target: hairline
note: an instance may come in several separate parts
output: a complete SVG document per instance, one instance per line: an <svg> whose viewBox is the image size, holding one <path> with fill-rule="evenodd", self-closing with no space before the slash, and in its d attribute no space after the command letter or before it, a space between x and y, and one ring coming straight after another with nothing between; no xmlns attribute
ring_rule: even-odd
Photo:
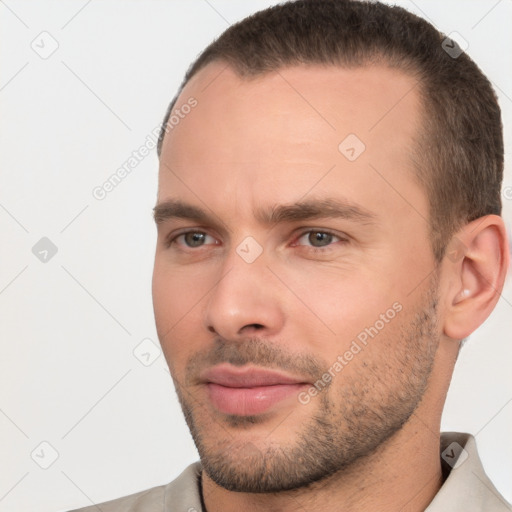
<svg viewBox="0 0 512 512"><path fill-rule="evenodd" d="M416 94L418 99L418 128L412 136L411 148L408 153L411 174L414 181L425 195L428 205L428 217L429 241L436 260L440 260L443 255L436 246L436 235L435 231L433 209L435 205L431 197L431 191L428 186L428 178L426 183L420 177L422 171L426 171L433 178L434 174L430 163L422 166L419 162L423 160L424 151L421 149L426 141L432 141L431 128L435 129L436 121L433 114L429 114L428 108L429 98L425 80L418 65L414 61L400 56L394 63L391 57L377 51L374 55L360 62L338 62L334 63L314 62L307 62L284 64L268 70L258 70L250 69L245 72L243 67L236 62L222 57L215 57L202 61L197 67L195 62L191 67L179 89L168 108L160 131L157 149L157 154L160 159L165 136L168 132L168 122L172 112L189 83L202 71L211 64L224 64L228 67L242 80L248 81L266 76L287 69L296 67L311 68L315 66L338 69L362 69L374 66L397 70L404 75L417 80ZM460 226L453 226L454 230Z"/></svg>
<svg viewBox="0 0 512 512"><path fill-rule="evenodd" d="M399 57L394 64L391 57L386 55L382 52L377 51L372 55L359 62L336 62L328 63L319 61L303 62L284 64L266 70L246 69L239 62L222 57L215 57L198 63L194 62L187 73L175 96L167 108L160 130L157 147L157 154L160 159L165 136L169 131L168 124L172 111L188 85L199 73L212 64L224 64L232 70L238 78L248 81L259 78L288 69L299 67L304 68L321 67L354 70L367 68L373 66L380 66L384 68L399 70L403 75L413 78L419 77L418 96L420 100L422 115L427 115L427 111L424 107L428 98L424 90L425 83L421 76L421 71L418 65L405 57Z"/></svg>

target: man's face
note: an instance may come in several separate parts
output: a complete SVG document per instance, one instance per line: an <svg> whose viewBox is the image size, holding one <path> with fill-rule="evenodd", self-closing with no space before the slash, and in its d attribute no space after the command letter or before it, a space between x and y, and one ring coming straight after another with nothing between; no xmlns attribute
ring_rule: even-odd
<svg viewBox="0 0 512 512"><path fill-rule="evenodd" d="M184 89L175 107L181 115L165 137L160 166L158 203L170 202L160 216L153 282L153 295L157 330L188 423L208 476L227 489L254 492L278 491L302 486L346 467L377 448L406 422L425 394L440 334L436 321L437 275L428 236L428 207L425 193L414 181L410 159L421 118L416 81L395 70L377 66L350 70L331 67L297 67L245 80L223 64L214 63L201 70Z"/></svg>

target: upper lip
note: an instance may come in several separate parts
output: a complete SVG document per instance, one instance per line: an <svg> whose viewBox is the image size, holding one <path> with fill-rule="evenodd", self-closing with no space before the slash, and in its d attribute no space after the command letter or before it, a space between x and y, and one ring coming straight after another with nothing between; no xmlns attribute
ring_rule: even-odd
<svg viewBox="0 0 512 512"><path fill-rule="evenodd" d="M236 367L226 364L222 364L217 366L210 368L200 374L200 380L205 383L212 383L228 387L239 388L246 388L264 386L292 384L305 384L306 382L302 379L287 375L278 371L254 367Z"/></svg>

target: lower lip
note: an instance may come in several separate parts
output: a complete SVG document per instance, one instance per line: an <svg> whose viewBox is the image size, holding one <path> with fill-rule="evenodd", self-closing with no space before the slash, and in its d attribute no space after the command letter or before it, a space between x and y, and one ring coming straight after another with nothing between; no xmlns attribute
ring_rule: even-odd
<svg viewBox="0 0 512 512"><path fill-rule="evenodd" d="M268 411L271 407L285 399L297 394L305 384L288 384L253 387L249 388L238 388L228 387L213 383L208 383L207 386L211 401L216 408L221 412L226 414L242 416L257 415Z"/></svg>

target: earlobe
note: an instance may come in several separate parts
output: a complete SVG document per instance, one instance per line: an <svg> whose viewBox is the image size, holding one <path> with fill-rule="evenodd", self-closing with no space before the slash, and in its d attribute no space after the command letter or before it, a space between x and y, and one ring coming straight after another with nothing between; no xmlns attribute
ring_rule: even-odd
<svg viewBox="0 0 512 512"><path fill-rule="evenodd" d="M465 338L484 322L496 305L503 287L508 264L508 256L506 232L502 218L495 215L490 215L475 220L465 226L454 236L450 245L458 247L458 257L454 258L455 251L448 250L443 262L450 284L446 291L447 307L444 318L444 332L448 337L459 340Z"/></svg>

